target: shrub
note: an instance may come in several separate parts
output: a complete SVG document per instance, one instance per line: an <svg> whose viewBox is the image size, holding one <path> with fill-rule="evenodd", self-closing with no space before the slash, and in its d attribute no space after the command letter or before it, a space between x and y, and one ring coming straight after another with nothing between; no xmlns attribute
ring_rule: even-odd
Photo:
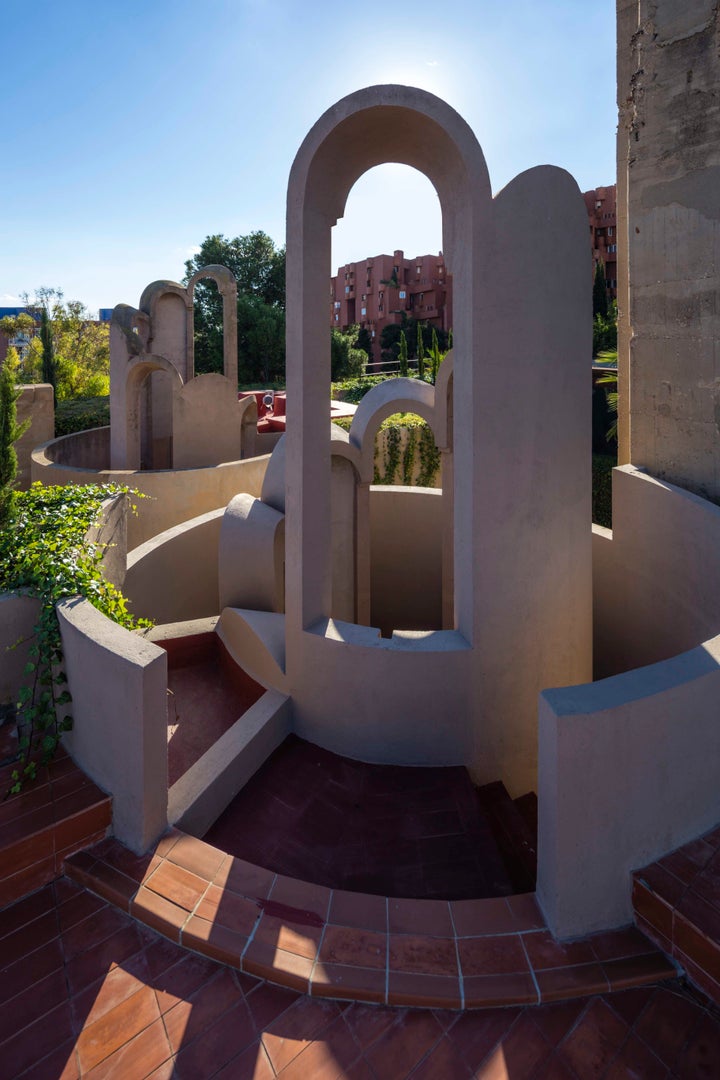
<svg viewBox="0 0 720 1080"><path fill-rule="evenodd" d="M106 426L110 424L109 396L93 397L70 399L57 402L55 414L55 436L59 437L88 429Z"/></svg>

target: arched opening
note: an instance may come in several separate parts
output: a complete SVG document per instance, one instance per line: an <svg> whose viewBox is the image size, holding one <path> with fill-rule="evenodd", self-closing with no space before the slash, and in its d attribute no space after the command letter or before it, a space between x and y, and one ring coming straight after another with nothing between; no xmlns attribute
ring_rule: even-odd
<svg viewBox="0 0 720 1080"><path fill-rule="evenodd" d="M218 284L214 278L206 276L192 286L192 337L194 356L194 374L217 373L224 374L224 333L223 300Z"/></svg>
<svg viewBox="0 0 720 1080"><path fill-rule="evenodd" d="M436 329L441 346L446 346L451 317L447 302L447 273L442 253L442 221L438 194L424 173L406 165L392 163L372 167L357 180L348 197L344 214L332 230L332 280L330 304L330 325L334 330L353 335L352 343L367 353L366 374L391 375L399 373L400 333L405 334L410 372L423 371L424 354L430 355L432 328Z"/></svg>

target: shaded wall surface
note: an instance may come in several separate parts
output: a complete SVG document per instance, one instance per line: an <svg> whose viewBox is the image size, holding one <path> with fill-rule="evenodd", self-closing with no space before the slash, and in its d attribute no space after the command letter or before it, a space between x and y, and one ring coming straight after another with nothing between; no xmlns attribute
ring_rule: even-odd
<svg viewBox="0 0 720 1080"><path fill-rule="evenodd" d="M716 498L720 493L720 148L720 18L715 0L618 0L618 210L622 249L628 252L619 269L620 460L648 468L656 476Z"/></svg>

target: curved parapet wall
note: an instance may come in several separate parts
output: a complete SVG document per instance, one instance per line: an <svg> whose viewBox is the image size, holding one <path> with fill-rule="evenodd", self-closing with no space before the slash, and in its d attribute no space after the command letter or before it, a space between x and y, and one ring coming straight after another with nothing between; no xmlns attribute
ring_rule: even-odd
<svg viewBox="0 0 720 1080"><path fill-rule="evenodd" d="M159 534L197 516L226 506L239 490L259 497L270 455L227 462L210 467L179 470L119 470L84 468L54 461L52 457L61 439L36 448L32 456L32 480L48 485L118 483L140 491L148 497L137 502L137 513L128 517L128 549L132 549Z"/></svg>
<svg viewBox="0 0 720 1080"><path fill-rule="evenodd" d="M631 871L660 857L720 822L720 581L720 509L690 493L658 481L629 465L613 471L613 533L601 529L596 538L595 559L597 625L603 628L598 666L618 671L640 663L647 664L592 684L544 691L539 702L539 781L538 894L553 934L563 939L631 921Z"/></svg>

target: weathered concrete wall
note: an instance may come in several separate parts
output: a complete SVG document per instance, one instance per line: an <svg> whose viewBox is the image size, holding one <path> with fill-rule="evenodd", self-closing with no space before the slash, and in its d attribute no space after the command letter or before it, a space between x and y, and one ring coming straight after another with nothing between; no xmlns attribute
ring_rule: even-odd
<svg viewBox="0 0 720 1080"><path fill-rule="evenodd" d="M647 468L653 475L713 497L720 496L720 132L720 21L717 0L618 0L618 99L619 105L618 186L619 241L628 259L619 272L621 433L619 460Z"/></svg>
<svg viewBox="0 0 720 1080"><path fill-rule="evenodd" d="M29 419L30 424L27 430L20 438L15 445L18 461L18 489L27 490L31 482L31 457L33 449L54 437L54 397L52 387L48 384L33 384L20 387L20 395L17 401L17 421L19 426Z"/></svg>

